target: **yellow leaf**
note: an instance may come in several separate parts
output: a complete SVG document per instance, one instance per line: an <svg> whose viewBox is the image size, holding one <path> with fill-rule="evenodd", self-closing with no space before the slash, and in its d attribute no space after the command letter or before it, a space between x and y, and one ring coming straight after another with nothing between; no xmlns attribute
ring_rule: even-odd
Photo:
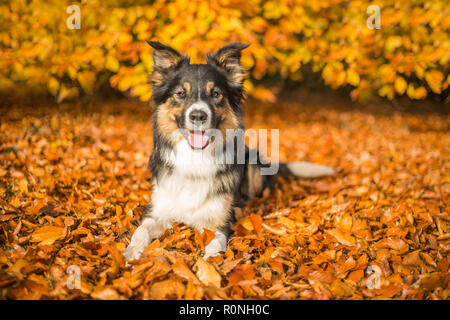
<svg viewBox="0 0 450 320"><path fill-rule="evenodd" d="M440 94L442 89L442 83L444 79L444 78L443 74L439 71L435 70L430 70L432 71L427 71L425 74L425 79L427 82L432 91L438 94Z"/></svg>
<svg viewBox="0 0 450 320"><path fill-rule="evenodd" d="M59 82L54 77L50 77L50 78L47 84L48 89L50 93L54 96L56 96L58 92L58 90L60 86Z"/></svg>
<svg viewBox="0 0 450 320"><path fill-rule="evenodd" d="M388 52L393 52L394 50L402 45L402 38L399 36L391 36L386 40L385 47Z"/></svg>
<svg viewBox="0 0 450 320"><path fill-rule="evenodd" d="M413 85L411 84L409 84L407 90L407 94L409 98L414 99L415 97L415 89Z"/></svg>
<svg viewBox="0 0 450 320"><path fill-rule="evenodd" d="M132 96L141 96L145 95L150 92L151 92L151 86L148 84L142 84L134 86L131 90L130 93Z"/></svg>
<svg viewBox="0 0 450 320"><path fill-rule="evenodd" d="M425 99L427 95L427 91L425 87L422 86L418 88L415 91L414 98L419 100L420 99Z"/></svg>
<svg viewBox="0 0 450 320"><path fill-rule="evenodd" d="M19 184L19 188L22 193L27 194L28 192L28 183L26 179L21 179L23 180L20 180Z"/></svg>
<svg viewBox="0 0 450 320"><path fill-rule="evenodd" d="M119 80L118 85L118 89L121 91L125 91L129 89L132 84L133 81L132 77L126 76Z"/></svg>
<svg viewBox="0 0 450 320"><path fill-rule="evenodd" d="M403 95L407 87L407 83L402 76L397 76L394 83L395 90L399 95Z"/></svg>
<svg viewBox="0 0 450 320"><path fill-rule="evenodd" d="M84 91L89 94L93 92L95 80L96 80L96 76L95 72L89 71L82 71L84 72L80 72L77 76L77 79Z"/></svg>
<svg viewBox="0 0 450 320"><path fill-rule="evenodd" d="M254 88L254 87L253 83L249 80L245 80L243 84L244 88L246 92L251 92Z"/></svg>
<svg viewBox="0 0 450 320"><path fill-rule="evenodd" d="M346 73L346 79L347 83L348 83L354 86L358 86L358 85L360 81L360 77L358 73L353 70L349 69Z"/></svg>
<svg viewBox="0 0 450 320"><path fill-rule="evenodd" d="M57 115L53 115L50 121L50 126L53 131L57 131L59 129L60 125L59 117Z"/></svg>
<svg viewBox="0 0 450 320"><path fill-rule="evenodd" d="M106 69L107 69L113 72L117 72L119 68L119 62L116 58L111 55L109 55L106 57L106 61L105 65Z"/></svg>
<svg viewBox="0 0 450 320"><path fill-rule="evenodd" d="M69 76L69 77L71 80L75 80L77 76L77 68L73 67L75 66L69 65L67 68L67 72Z"/></svg>
<svg viewBox="0 0 450 320"><path fill-rule="evenodd" d="M422 66L418 65L414 67L415 74L416 74L419 79L423 79L424 75L424 68Z"/></svg>
<svg viewBox="0 0 450 320"><path fill-rule="evenodd" d="M72 99L78 96L79 93L78 88L74 87L72 88L68 88L63 85L60 90L57 100L58 104L59 103L66 99Z"/></svg>
<svg viewBox="0 0 450 320"><path fill-rule="evenodd" d="M238 224L242 225L244 228L250 231L254 230L254 226L250 218L251 217L246 216L244 217L238 221Z"/></svg>
<svg viewBox="0 0 450 320"><path fill-rule="evenodd" d="M390 100L392 100L394 96L394 88L392 85L384 84L378 91L378 93L380 96L388 98Z"/></svg>

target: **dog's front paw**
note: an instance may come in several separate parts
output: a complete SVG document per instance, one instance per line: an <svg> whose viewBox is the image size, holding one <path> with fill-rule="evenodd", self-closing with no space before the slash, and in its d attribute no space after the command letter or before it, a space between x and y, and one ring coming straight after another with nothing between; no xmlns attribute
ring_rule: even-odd
<svg viewBox="0 0 450 320"><path fill-rule="evenodd" d="M124 251L123 254L128 266L128 262L134 260L139 259L144 250L142 249L145 249L137 246L133 246L129 245Z"/></svg>
<svg viewBox="0 0 450 320"><path fill-rule="evenodd" d="M223 237L223 240L220 236L218 239L217 235L205 248L205 252L202 259L206 260L210 257L213 257L221 254L219 253L222 252L226 251L227 246L227 242L225 237Z"/></svg>
<svg viewBox="0 0 450 320"><path fill-rule="evenodd" d="M205 250L205 252L202 257L205 261L210 257L214 257L220 255L220 251L222 250L213 250L209 249L211 250Z"/></svg>

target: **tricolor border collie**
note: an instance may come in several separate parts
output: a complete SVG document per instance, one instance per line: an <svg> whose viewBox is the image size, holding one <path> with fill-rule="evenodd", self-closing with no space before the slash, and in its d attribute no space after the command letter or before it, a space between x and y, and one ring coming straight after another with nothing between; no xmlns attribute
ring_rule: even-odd
<svg viewBox="0 0 450 320"><path fill-rule="evenodd" d="M145 248L153 239L158 238L175 222L183 223L201 232L205 229L215 231L215 237L205 248L204 258L217 255L226 250L230 222L233 218L233 206L242 206L245 201L261 195L266 186L272 188L278 176L315 177L334 174L333 170L328 167L304 162L277 163L277 174L265 174L260 171L272 164L262 160L256 151L245 146L244 127L242 116L243 82L247 74L240 63L241 51L249 46L241 43L233 43L223 47L216 52L208 56L206 64L190 64L189 58L173 49L158 42L149 42L153 49L154 69L150 78L153 88L152 101L155 107L153 118L153 135L154 146L149 163L152 176L151 200L140 226L136 229L124 254L127 261L138 259Z"/></svg>

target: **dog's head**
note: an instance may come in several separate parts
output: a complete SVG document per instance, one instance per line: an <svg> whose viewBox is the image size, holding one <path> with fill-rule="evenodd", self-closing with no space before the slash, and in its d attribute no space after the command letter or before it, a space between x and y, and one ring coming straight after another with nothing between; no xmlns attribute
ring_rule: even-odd
<svg viewBox="0 0 450 320"><path fill-rule="evenodd" d="M237 129L242 128L241 110L240 104L243 97L243 84L246 74L240 63L241 53L249 45L234 43L223 47L216 52L208 56L206 64L190 64L189 58L175 50L158 42L148 42L153 48L154 69L150 78L153 86L153 94L152 99L156 107L154 122L158 134L166 141L173 146L184 138L193 149L203 149L207 147L210 141L210 136L206 133L211 129L219 130L225 137L227 129Z"/></svg>

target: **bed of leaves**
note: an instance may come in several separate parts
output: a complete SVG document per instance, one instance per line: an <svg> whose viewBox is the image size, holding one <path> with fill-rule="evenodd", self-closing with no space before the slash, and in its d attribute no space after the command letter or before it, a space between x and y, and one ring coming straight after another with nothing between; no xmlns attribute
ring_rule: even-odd
<svg viewBox="0 0 450 320"><path fill-rule="evenodd" d="M177 225L147 247L143 257L126 268L122 254L150 196L150 175L146 169L152 143L149 107L128 101L74 103L58 105L34 103L32 107L7 102L1 107L0 142L0 298L13 299L255 299L449 299L449 253L450 132L450 116L435 113L415 114L394 111L378 112L356 110L335 101L325 108L302 95L294 99L303 103L286 100L275 105L246 102L246 123L249 128L280 128L280 159L285 160L304 160L331 165L338 170L337 176L320 179L282 181L279 188L235 211L237 222L227 250L223 255L204 261L201 257L205 246L213 236L210 231L199 233L183 225ZM73 272L78 266L81 273L80 289L68 289L76 283Z"/></svg>

